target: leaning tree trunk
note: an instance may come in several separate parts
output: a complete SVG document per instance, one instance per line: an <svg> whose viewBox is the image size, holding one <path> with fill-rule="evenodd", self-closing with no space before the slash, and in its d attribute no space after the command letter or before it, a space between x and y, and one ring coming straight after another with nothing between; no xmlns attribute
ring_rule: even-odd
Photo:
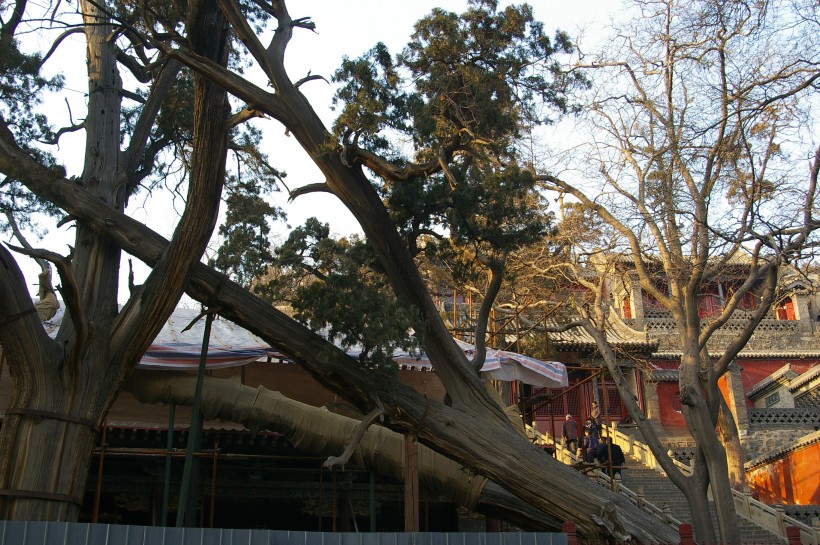
<svg viewBox="0 0 820 545"><path fill-rule="evenodd" d="M193 156L187 207L170 244L155 255L157 265L138 295L118 313L117 304L120 247L95 226L79 224L75 256L71 262L57 259L67 313L55 340L48 338L34 311L21 273L5 248L0 251L0 338L12 377L12 391L0 437L0 518L26 520L76 520L82 502L88 468L99 427L127 372L136 364L176 305L194 266L199 261L216 222L226 154L226 91L200 77L195 87ZM73 188L108 209L97 217L104 225L121 200L123 188L118 185L120 147L120 84L116 62L116 49L102 8L94 2L82 2L86 30L90 88L87 149L82 185ZM213 2L190 3L199 31L191 29L191 42L202 55L226 63L226 26ZM12 176L22 167L4 154L0 160L2 171ZM3 144L17 148L10 133L2 126Z"/></svg>
<svg viewBox="0 0 820 545"><path fill-rule="evenodd" d="M670 542L676 540L676 532L621 497L590 483L587 478L551 458L518 434L504 418L500 410L484 413L479 410L466 411L435 402L400 384L378 380L336 347L205 265L196 264L187 293L203 303L220 309L220 314L251 331L285 352L309 371L321 383L358 406L366 414L376 398L384 404L388 427L397 431L418 430L424 443L477 473L488 477L526 503L560 520L571 520L582 512L584 516L574 520L582 537L595 540L609 533L595 520L605 511L620 516L613 524L643 542ZM30 188L42 197L52 200L95 229L105 233L131 254L153 266L166 249L168 242L141 223L114 211L52 172L37 165L9 140L8 133L0 132L0 164L9 159ZM475 422L482 422L481 433L476 433Z"/></svg>
<svg viewBox="0 0 820 545"><path fill-rule="evenodd" d="M632 536L639 542L672 542L678 533L634 505L627 498L613 493L593 483L586 477L552 458L519 434L505 418L496 419L492 413L450 407L426 397L403 385L375 377L336 347L202 264L194 273L188 293L197 300L219 307L221 315L248 329L282 350L303 366L321 383L367 412L376 398L384 406L387 426L396 431L416 431L426 445L480 474L489 478L525 502L559 520L576 522L580 536L590 540L597 540L613 534L621 539ZM133 248L134 255L149 257L150 253ZM138 239L141 244L149 241L148 236ZM476 422L482 423L477 434Z"/></svg>
<svg viewBox="0 0 820 545"><path fill-rule="evenodd" d="M201 399L203 415L208 419L218 418L238 423L253 431L266 430L282 434L297 449L317 455L330 457L342 453L354 436L360 421L290 399L278 392L243 385L234 380L205 377ZM474 474L463 466L422 445L418 452L419 483L432 497L444 496L470 510L509 522L531 531L558 531L564 521L535 509L480 475ZM367 429L348 460L353 465L399 481L403 480L404 441L402 435L374 424ZM136 371L125 381L123 389L144 403L172 403L180 405L192 405L196 378L186 373Z"/></svg>
<svg viewBox="0 0 820 545"><path fill-rule="evenodd" d="M424 444L490 479L525 502L559 520L574 520L581 535L595 541L603 536L634 537L640 541L674 541L676 533L625 499L589 482L587 478L550 457L518 434L483 388L478 377L443 325L410 256L376 193L359 167L347 164L338 154L328 151L329 134L298 89L288 80L281 62L292 25L286 20L277 31L271 49L263 54L241 23L236 3L220 0L220 5L246 44L274 65L269 76L276 91L273 95L232 78L218 77L223 73L214 63L176 48L165 52L221 83L232 93L283 122L326 175L330 189L355 213L378 253L397 294L407 303L415 305L426 318L425 347L454 403L447 407L397 383L377 379L336 347L204 265L197 265L189 286L189 294L210 307L219 307L220 314L282 349L330 389L357 405L366 414L379 402L384 406L388 427L397 431L416 431ZM0 166L22 180L37 195L57 203L99 233L104 233L132 254L154 267L168 244L148 228L117 213L33 162L0 130ZM277 12L285 13L283 3L277 3ZM481 422L481 431L476 433L476 422Z"/></svg>

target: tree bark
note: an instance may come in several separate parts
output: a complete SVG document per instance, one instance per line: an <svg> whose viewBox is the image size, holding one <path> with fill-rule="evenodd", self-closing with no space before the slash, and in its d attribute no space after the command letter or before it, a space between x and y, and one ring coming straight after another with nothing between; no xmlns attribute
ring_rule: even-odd
<svg viewBox="0 0 820 545"><path fill-rule="evenodd" d="M22 274L4 248L1 255L4 267L0 295L0 336L13 380L8 412L0 436L0 518L26 520L75 520L80 510L91 455L96 439L96 431L127 373L138 361L178 302L194 264L199 261L216 222L226 154L226 91L200 77L195 90L193 166L189 181L188 205L169 245L155 256L157 265L139 294L118 313L117 301L120 249L103 231L85 224L78 225L74 259L69 263L63 259L60 270L67 313L55 340L50 339L33 313ZM84 1L90 89L86 162L81 185L74 187L105 206L116 206L121 190L119 174L120 118L119 80L114 43L109 39L112 29L101 6ZM202 28L190 30L199 52L215 62L226 62L224 21L212 3L192 4L191 11ZM1 127L5 144L16 147L5 126ZM4 157L0 162L5 173L17 170Z"/></svg>
<svg viewBox="0 0 820 545"><path fill-rule="evenodd" d="M737 490L744 491L746 487L745 470L744 466L745 462L745 455L740 441L740 437L737 424L725 400L721 398L721 407L718 419L718 424L717 429L720 441L724 447L726 454L729 478L732 487Z"/></svg>
<svg viewBox="0 0 820 545"><path fill-rule="evenodd" d="M70 391L63 382L60 364L64 357L64 351L47 336L31 303L23 276L9 252L0 245L0 300L4 301L0 309L0 343L14 384L0 435L0 515L7 518L64 520L76 515L82 502L87 460L96 438L94 423L65 411L71 404ZM65 441L67 434L72 440Z"/></svg>
<svg viewBox="0 0 820 545"><path fill-rule="evenodd" d="M706 351L701 351L698 342L700 323L696 309L688 312L691 323L683 324L678 321L684 348L679 373L679 383L682 407L687 426L702 455L695 459L695 468L705 470L704 476L711 487L721 540L730 543L738 542L736 515L728 473L725 451L717 436L716 429L718 397L723 398L717 386ZM707 520L697 521L693 512L693 521L698 541L711 541L716 539L711 517ZM693 511L701 509L699 504L707 501L705 495L701 498L699 494L691 494L690 505ZM697 309L693 297L690 306Z"/></svg>
<svg viewBox="0 0 820 545"><path fill-rule="evenodd" d="M84 225L78 225L71 284L80 292L80 300L68 298L72 307L56 342L47 337L35 315L15 322L4 328L2 336L13 380L13 389L0 439L0 449L4 454L0 463L0 517L26 520L64 520L76 518L82 501L90 450L95 442L97 425L108 404L98 394L99 390L117 390L100 371L110 355L110 331L117 311L116 307L120 250L116 244ZM113 203L112 189L118 166L120 135L120 83L114 44L107 38L112 29L97 5L81 2L86 34L89 86L89 110L97 113L86 120L87 140L82 184L91 194L109 204ZM22 274L10 268L4 282L5 287L27 293ZM19 300L15 310L26 313L30 304ZM92 379L88 370L99 375Z"/></svg>

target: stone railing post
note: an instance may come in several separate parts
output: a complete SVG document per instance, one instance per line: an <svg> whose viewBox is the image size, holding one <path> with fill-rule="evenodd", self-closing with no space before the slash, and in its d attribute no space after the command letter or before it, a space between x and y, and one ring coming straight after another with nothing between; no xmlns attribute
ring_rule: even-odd
<svg viewBox="0 0 820 545"><path fill-rule="evenodd" d="M802 545L800 530L794 526L790 526L786 528L786 533L787 541L788 545Z"/></svg>
<svg viewBox="0 0 820 545"><path fill-rule="evenodd" d="M578 543L575 523L571 521L565 521L562 526L562 532L567 535L567 545L578 545Z"/></svg>
<svg viewBox="0 0 820 545"><path fill-rule="evenodd" d="M751 502L752 496L751 492L744 492L742 495L743 502L742 503L744 511L746 517L750 519L752 518L751 511Z"/></svg>
<svg viewBox="0 0 820 545"><path fill-rule="evenodd" d="M696 545L694 538L694 533L692 524L681 524L679 527L680 542L679 545Z"/></svg>
<svg viewBox="0 0 820 545"><path fill-rule="evenodd" d="M786 530L784 518L785 514L785 510L782 504L778 504L774 506L777 526L779 535L783 536L786 535Z"/></svg>

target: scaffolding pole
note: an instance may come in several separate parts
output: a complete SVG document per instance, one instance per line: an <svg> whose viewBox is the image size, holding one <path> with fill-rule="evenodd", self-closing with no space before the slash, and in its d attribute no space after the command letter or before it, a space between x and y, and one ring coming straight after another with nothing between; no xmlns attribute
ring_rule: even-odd
<svg viewBox="0 0 820 545"><path fill-rule="evenodd" d="M213 320L213 313L209 311L206 315L206 319L194 398L185 459L176 520L176 527L182 527L185 523L185 514L187 507L193 462L193 451L198 445L201 423L201 401L209 344L211 327Z"/></svg>

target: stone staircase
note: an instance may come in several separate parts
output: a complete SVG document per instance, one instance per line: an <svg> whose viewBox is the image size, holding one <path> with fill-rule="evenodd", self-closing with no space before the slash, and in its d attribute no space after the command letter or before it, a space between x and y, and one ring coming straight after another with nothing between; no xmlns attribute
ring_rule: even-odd
<svg viewBox="0 0 820 545"><path fill-rule="evenodd" d="M622 472L621 485L631 490L646 501L668 512L670 516L682 522L691 522L688 505L684 496L666 476L658 471L647 467L637 460L627 455L626 467ZM738 515L737 522L740 537L743 544L781 544L785 542L776 535ZM717 529L716 518L713 514L713 523Z"/></svg>
<svg viewBox="0 0 820 545"><path fill-rule="evenodd" d="M613 427L609 432L615 442L621 446L626 458L625 468L616 488L629 497L632 502L639 505L643 504L643 509L665 523L692 523L686 498L665 475L647 446L634 437ZM787 539L787 528L797 529L802 545L820 545L820 527L814 518L808 523L787 515L783 508L773 508L742 494L733 491L740 539L743 545L787 545L794 542ZM534 441L554 446L556 458L567 464L575 464L580 460L548 435L543 435L533 428L529 430ZM591 475L603 486L611 489L611 481L602 471ZM713 524L717 535L717 521L715 511L712 505ZM685 474L685 464L675 461L681 467Z"/></svg>

